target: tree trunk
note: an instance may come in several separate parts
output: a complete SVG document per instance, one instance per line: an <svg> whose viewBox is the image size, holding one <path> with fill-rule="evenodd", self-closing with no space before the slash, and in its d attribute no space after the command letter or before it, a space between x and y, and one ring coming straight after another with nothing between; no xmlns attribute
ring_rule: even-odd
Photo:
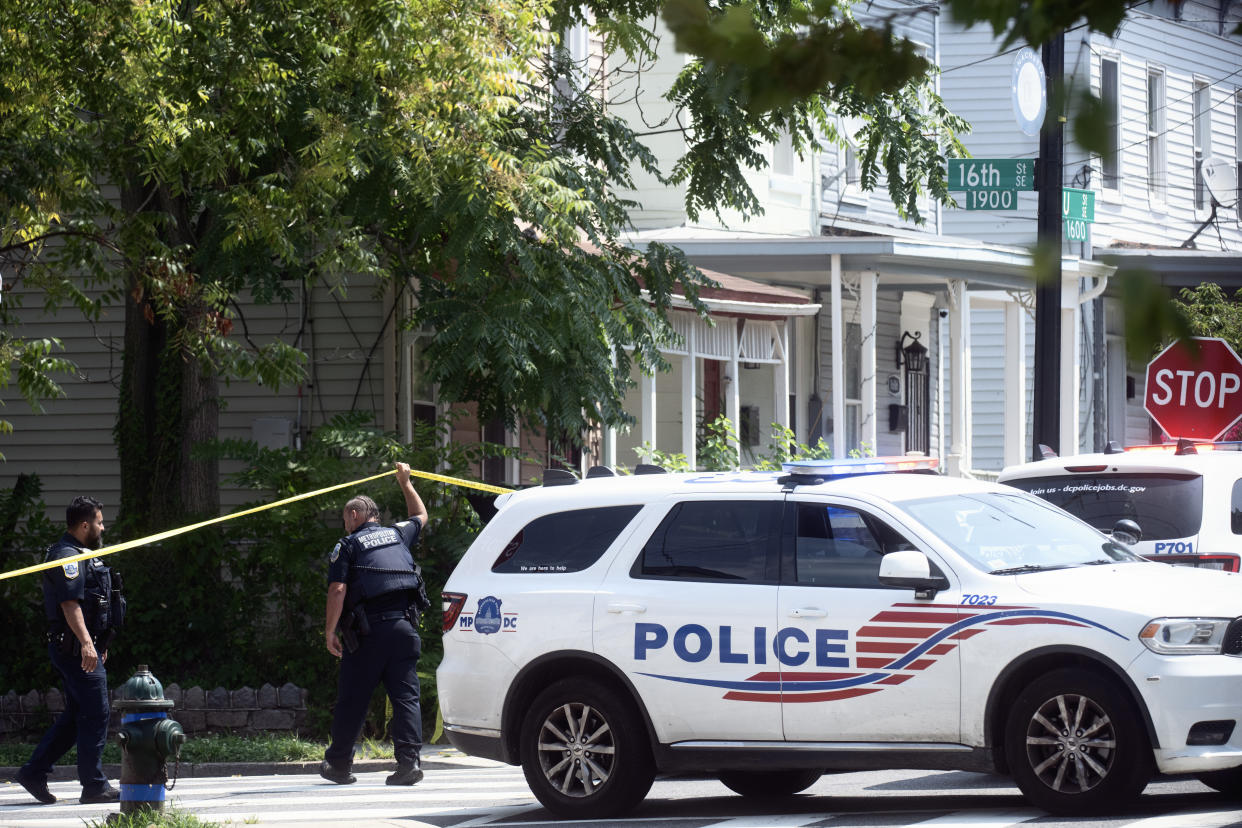
<svg viewBox="0 0 1242 828"><path fill-rule="evenodd" d="M218 435L218 388L216 375L197 358L183 354L176 342L178 329L187 322L184 318L171 321L157 313L145 292L142 272L130 273L125 301L125 340L117 421L114 432L120 466L121 498L118 519L127 535L160 530L184 523L187 518L219 513L218 462L190 460L191 448ZM127 212L136 213L142 204L150 202L150 191L136 182L122 189L122 204Z"/></svg>

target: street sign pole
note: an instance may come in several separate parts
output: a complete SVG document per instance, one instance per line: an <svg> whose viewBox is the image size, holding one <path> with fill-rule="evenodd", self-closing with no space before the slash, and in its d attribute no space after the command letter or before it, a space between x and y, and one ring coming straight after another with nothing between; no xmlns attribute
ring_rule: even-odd
<svg viewBox="0 0 1242 828"><path fill-rule="evenodd" d="M1040 132L1039 162L1036 173L1038 196L1038 243L1056 252L1047 272L1036 275L1035 347L1034 352L1032 460L1042 459L1040 443L1060 453L1060 383L1062 204L1063 129L1058 105L1057 111L1048 112ZM1064 65L1064 36L1060 33L1043 44L1041 51L1046 78L1053 95L1052 100L1057 101ZM1065 452L1070 454L1075 447L1066 445Z"/></svg>

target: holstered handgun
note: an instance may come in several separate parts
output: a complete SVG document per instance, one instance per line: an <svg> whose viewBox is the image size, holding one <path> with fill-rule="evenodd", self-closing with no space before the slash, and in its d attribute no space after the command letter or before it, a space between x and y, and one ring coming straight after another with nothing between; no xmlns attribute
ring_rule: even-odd
<svg viewBox="0 0 1242 828"><path fill-rule="evenodd" d="M347 653L354 653L359 647L358 635L356 629L356 615L352 612L343 614L338 624L338 632L342 645Z"/></svg>

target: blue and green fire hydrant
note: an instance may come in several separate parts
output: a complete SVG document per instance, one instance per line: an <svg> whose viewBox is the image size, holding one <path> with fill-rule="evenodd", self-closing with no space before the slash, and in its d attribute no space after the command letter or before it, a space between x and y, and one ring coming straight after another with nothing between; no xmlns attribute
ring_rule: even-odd
<svg viewBox="0 0 1242 828"><path fill-rule="evenodd" d="M146 665L139 665L137 672L122 686L115 708L121 713L121 725L117 738L122 748L119 805L122 814L144 810L163 811L167 781L166 762L169 758L178 759L180 750L186 738L180 724L168 717L167 711L174 707L174 702L164 698L162 684L151 673Z"/></svg>

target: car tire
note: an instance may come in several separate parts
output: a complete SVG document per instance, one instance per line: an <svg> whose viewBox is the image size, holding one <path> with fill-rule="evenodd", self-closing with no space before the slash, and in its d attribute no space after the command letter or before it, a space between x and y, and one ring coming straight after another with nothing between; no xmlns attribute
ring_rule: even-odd
<svg viewBox="0 0 1242 828"><path fill-rule="evenodd" d="M603 819L623 815L641 802L653 783L654 767L644 725L632 701L613 689L589 678L562 679L544 689L529 707L521 729L520 756L525 778L539 802L557 817L575 819Z"/></svg>
<svg viewBox="0 0 1242 828"><path fill-rule="evenodd" d="M1152 776L1154 765L1151 747L1139 713L1125 689L1101 675L1083 669L1071 668L1056 670L1032 682L1014 701L1006 726L1006 757L1015 782L1032 804L1056 815L1089 815L1126 806L1139 795Z"/></svg>
<svg viewBox="0 0 1242 828"><path fill-rule="evenodd" d="M790 796L801 792L812 786L823 774L820 770L795 769L772 771L728 771L719 773L719 780L729 789L742 796L760 798L770 798Z"/></svg>
<svg viewBox="0 0 1242 828"><path fill-rule="evenodd" d="M1233 799L1242 799L1242 767L1227 769L1199 774L1196 778L1204 784Z"/></svg>

